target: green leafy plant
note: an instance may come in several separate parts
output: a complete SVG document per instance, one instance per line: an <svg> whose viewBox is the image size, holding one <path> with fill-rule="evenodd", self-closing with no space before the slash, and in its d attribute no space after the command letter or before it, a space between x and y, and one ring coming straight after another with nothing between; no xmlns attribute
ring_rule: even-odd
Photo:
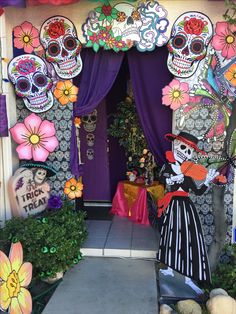
<svg viewBox="0 0 236 314"><path fill-rule="evenodd" d="M10 242L21 242L24 250L24 260L33 263L34 278L41 277L41 278L54 277L59 272L63 272L70 268L81 260L82 256L80 252L81 245L87 236L87 232L84 218L86 213L73 210L73 202L65 201L61 209L53 212L48 211L39 217L18 218L14 218L8 221L5 226L1 231L3 238L10 247Z"/></svg>
<svg viewBox="0 0 236 314"><path fill-rule="evenodd" d="M223 17L225 20L231 24L236 24L236 4L234 0L225 0L225 4L228 8L224 14Z"/></svg>

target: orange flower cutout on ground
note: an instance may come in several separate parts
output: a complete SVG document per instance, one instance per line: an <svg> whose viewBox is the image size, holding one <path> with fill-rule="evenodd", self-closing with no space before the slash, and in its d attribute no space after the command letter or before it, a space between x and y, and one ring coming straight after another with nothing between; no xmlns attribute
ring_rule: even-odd
<svg viewBox="0 0 236 314"><path fill-rule="evenodd" d="M67 180L64 187L64 192L68 197L69 199L73 199L78 198L82 196L83 184L79 181L78 181L74 178L70 178L72 179Z"/></svg>
<svg viewBox="0 0 236 314"><path fill-rule="evenodd" d="M32 299L30 293L26 288L30 283L32 276L32 264L28 262L23 263L23 251L21 243L17 242L18 243L12 243L9 255L9 259L1 250L0 253L0 305L1 310L6 311L10 305L9 312L11 314L30 314L32 311Z"/></svg>
<svg viewBox="0 0 236 314"><path fill-rule="evenodd" d="M56 86L53 92L54 96L57 98L61 105L66 105L71 102L76 102L77 100L78 91L79 89L75 86L73 84L70 80L64 80L66 81L61 81L57 82Z"/></svg>

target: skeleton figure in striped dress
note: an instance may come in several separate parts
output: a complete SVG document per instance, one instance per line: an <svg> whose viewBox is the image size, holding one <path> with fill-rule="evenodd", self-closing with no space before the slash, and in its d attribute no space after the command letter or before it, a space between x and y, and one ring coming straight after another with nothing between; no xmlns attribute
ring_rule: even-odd
<svg viewBox="0 0 236 314"><path fill-rule="evenodd" d="M201 224L197 211L193 203L189 197L190 190L199 195L203 194L207 189L210 183L218 174L215 169L210 169L206 175L204 183L198 187L192 177L183 173L181 166L184 162L191 159L194 151L205 154L197 147L198 139L189 133L180 132L179 135L167 134L166 139L173 141L174 145L173 153L168 151L167 156L169 163L164 165L160 173L160 181L167 186L168 191L165 195L163 199L158 202L158 216L164 215L163 226L162 224L159 250L156 258L164 264L169 266L172 270L168 269L169 274L172 275L174 270L186 276L186 283L195 288L190 278L198 281L202 281L211 282L211 276L207 253L205 246Z"/></svg>

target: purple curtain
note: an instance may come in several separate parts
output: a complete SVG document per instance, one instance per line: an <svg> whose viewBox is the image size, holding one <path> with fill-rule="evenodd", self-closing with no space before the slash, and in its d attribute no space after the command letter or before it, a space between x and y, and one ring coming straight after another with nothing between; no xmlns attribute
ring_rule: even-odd
<svg viewBox="0 0 236 314"><path fill-rule="evenodd" d="M168 107L162 105L162 89L164 86L169 84L173 77L168 70L167 65L167 59L168 53L166 47L161 47L152 52L141 53L134 49L127 52L131 79L135 100L137 110L139 117L148 145L156 160L161 165L165 160L165 152L170 149L171 146L169 142L164 139L164 134L172 131L172 110Z"/></svg>
<svg viewBox="0 0 236 314"><path fill-rule="evenodd" d="M26 5L26 1L24 0L1 0L0 3L0 4L2 7L9 6L25 7Z"/></svg>
<svg viewBox="0 0 236 314"><path fill-rule="evenodd" d="M113 84L119 71L123 58L124 54L122 52L116 53L112 51L107 51L101 50L97 53L95 53L90 49L84 49L82 57L83 63L83 70L81 76L81 80L79 86L79 95L77 103L74 104L74 116L81 116L92 112L97 106L106 96ZM81 174L82 170L78 163L78 158L77 147L74 122L72 124L71 147L70 162L71 170L73 174L77 177Z"/></svg>
<svg viewBox="0 0 236 314"><path fill-rule="evenodd" d="M0 137L4 137L8 136L8 123L6 107L6 96L4 95L0 95Z"/></svg>

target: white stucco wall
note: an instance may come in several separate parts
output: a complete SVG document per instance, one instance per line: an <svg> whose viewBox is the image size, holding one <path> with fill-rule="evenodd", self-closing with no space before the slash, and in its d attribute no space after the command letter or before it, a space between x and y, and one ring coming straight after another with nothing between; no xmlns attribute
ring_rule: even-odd
<svg viewBox="0 0 236 314"><path fill-rule="evenodd" d="M89 11L98 6L97 4L86 0L81 0L79 3L71 5L57 7L48 5L22 8L9 7L5 8L5 14L0 17L0 33L2 48L2 56L11 59L13 54L12 49L12 29L16 26L27 20L39 29L43 22L48 18L54 15L62 15L71 19L76 26L79 38L84 43L84 39L82 35L81 26L85 21ZM170 23L169 32L173 23L178 16L187 11L199 11L208 15L214 24L218 21L223 20L222 16L226 9L223 1L193 0L160 0L159 3L163 5L167 10ZM17 156L16 156L14 143L11 143L11 137L0 139L0 180L2 183L0 189L0 220L4 221L10 218L9 196L7 192L7 182L13 171L17 168L18 162ZM3 92L7 98L7 107L9 123L10 128L16 121L16 108L15 95L11 84L3 82ZM7 78L7 64L3 61L3 77ZM235 196L234 207L234 226L236 226L236 196ZM111 1L113 4L121 1ZM236 195L236 186L235 188L235 195Z"/></svg>

